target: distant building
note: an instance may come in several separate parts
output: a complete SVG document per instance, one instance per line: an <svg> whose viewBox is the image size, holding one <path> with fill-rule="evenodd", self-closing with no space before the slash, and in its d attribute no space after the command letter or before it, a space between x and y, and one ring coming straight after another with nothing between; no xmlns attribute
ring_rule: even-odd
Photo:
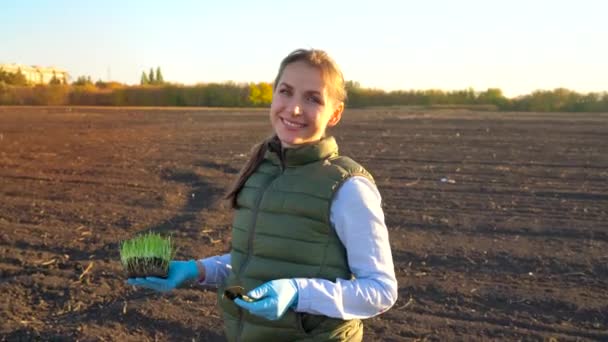
<svg viewBox="0 0 608 342"><path fill-rule="evenodd" d="M67 83L69 80L69 74L64 70L52 67L30 66L15 64L0 64L0 70L12 73L16 73L21 72L29 83L34 84L48 84L54 77L63 83Z"/></svg>

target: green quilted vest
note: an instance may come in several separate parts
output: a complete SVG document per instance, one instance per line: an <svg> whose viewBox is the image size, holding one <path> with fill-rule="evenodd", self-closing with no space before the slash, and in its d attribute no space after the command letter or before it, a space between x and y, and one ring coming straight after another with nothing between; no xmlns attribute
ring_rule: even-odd
<svg viewBox="0 0 608 342"><path fill-rule="evenodd" d="M336 191L346 179L355 175L364 176L373 181L369 173L350 158L338 156L338 147L333 137L327 137L314 144L291 149L281 149L277 138L269 144L264 161L248 179L237 197L237 203L232 230L232 270L224 285L218 291L218 301L224 315L225 331L228 341L361 341L363 328L360 320L342 320L290 310L279 320L271 321L250 314L223 296L224 288L239 285L248 291L270 280L285 278L321 278L334 281L338 278L349 279L353 277L348 265L345 249L330 222L330 205Z"/></svg>

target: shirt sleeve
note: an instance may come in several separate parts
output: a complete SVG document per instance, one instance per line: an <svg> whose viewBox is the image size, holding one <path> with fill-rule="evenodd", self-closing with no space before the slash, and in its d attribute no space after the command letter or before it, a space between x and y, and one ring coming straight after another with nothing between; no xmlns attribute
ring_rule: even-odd
<svg viewBox="0 0 608 342"><path fill-rule="evenodd" d="M346 249L349 267L354 275L355 279L336 279L335 282L316 278L296 278L299 294L296 311L322 315L343 319L362 319L372 317L388 310L397 300L398 288L387 230L381 205L381 197L375 185L365 177L356 176L349 179L338 190L331 205L330 219L334 226L337 234Z"/></svg>
<svg viewBox="0 0 608 342"><path fill-rule="evenodd" d="M224 254L222 255L214 256L206 258L200 260L205 268L205 279L199 282L200 285L205 286L216 287L223 283L228 276L231 270L231 254Z"/></svg>

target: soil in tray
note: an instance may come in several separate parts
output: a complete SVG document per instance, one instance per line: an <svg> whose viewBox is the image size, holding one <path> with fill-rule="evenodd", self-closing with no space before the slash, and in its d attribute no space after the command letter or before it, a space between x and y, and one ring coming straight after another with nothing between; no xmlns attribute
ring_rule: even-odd
<svg viewBox="0 0 608 342"><path fill-rule="evenodd" d="M168 267L164 266L167 263L160 258L132 258L128 260L128 265L126 268L127 275L129 278L138 277L144 277L153 276L163 278L167 278L168 274Z"/></svg>

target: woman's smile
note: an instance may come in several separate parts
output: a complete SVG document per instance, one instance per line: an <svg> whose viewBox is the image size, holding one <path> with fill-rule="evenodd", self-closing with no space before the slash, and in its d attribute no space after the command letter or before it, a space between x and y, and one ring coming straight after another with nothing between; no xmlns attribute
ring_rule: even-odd
<svg viewBox="0 0 608 342"><path fill-rule="evenodd" d="M281 121L284 125L286 127L289 129L298 129L306 127L306 125L305 124L292 121L289 120L282 117L281 116Z"/></svg>

